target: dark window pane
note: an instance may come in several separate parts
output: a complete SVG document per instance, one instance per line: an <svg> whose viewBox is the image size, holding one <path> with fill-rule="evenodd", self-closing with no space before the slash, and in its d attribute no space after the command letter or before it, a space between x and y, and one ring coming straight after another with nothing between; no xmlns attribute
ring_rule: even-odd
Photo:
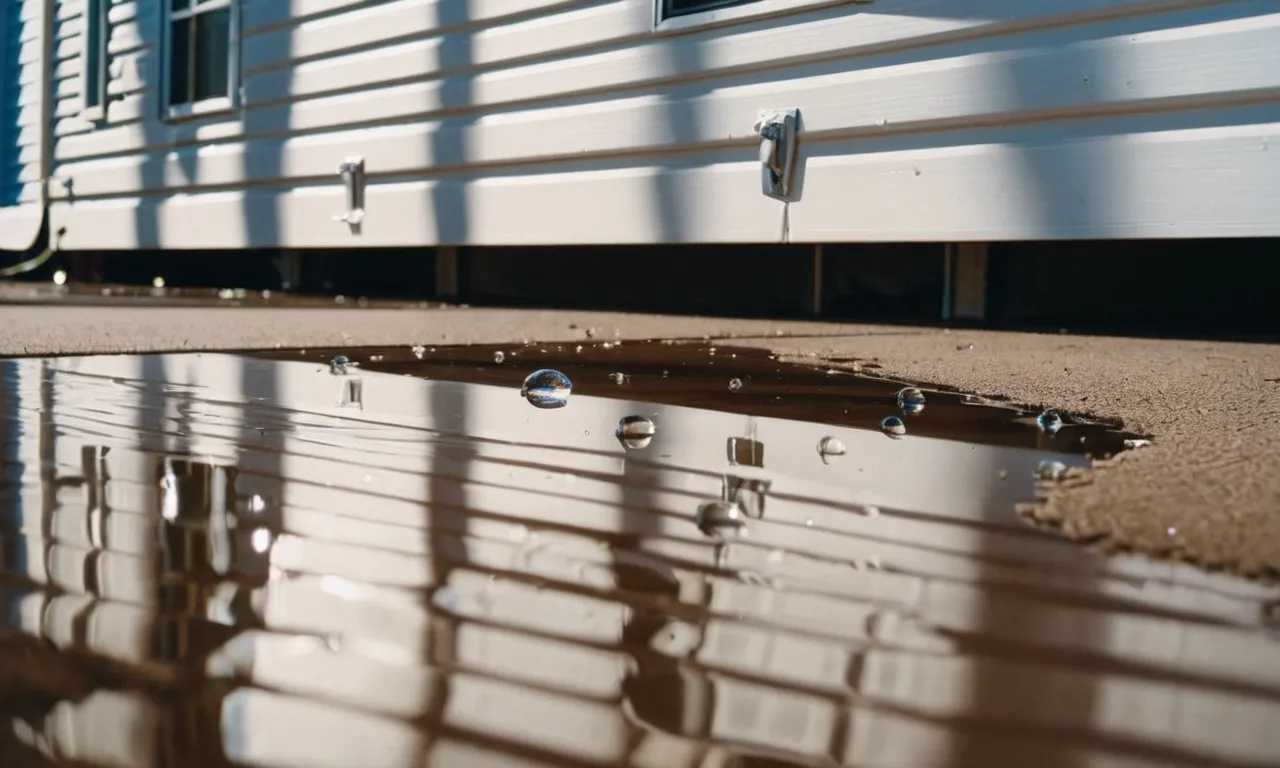
<svg viewBox="0 0 1280 768"><path fill-rule="evenodd" d="M189 0L171 0L171 9L174 11L182 11L187 9L189 5Z"/></svg>
<svg viewBox="0 0 1280 768"><path fill-rule="evenodd" d="M231 12L230 7L198 13L194 18L196 26L195 41L195 65L194 100L198 101L213 97L224 97L229 95L229 57Z"/></svg>
<svg viewBox="0 0 1280 768"><path fill-rule="evenodd" d="M86 48L85 53L84 102L86 107L102 107L104 87L103 82L105 75L105 46L106 38L105 13L107 0L89 0L86 10Z"/></svg>
<svg viewBox="0 0 1280 768"><path fill-rule="evenodd" d="M726 6L743 4L755 0L664 0L664 17L678 16Z"/></svg>
<svg viewBox="0 0 1280 768"><path fill-rule="evenodd" d="M168 57L169 69L169 102L172 106L190 102L190 18L171 22Z"/></svg>

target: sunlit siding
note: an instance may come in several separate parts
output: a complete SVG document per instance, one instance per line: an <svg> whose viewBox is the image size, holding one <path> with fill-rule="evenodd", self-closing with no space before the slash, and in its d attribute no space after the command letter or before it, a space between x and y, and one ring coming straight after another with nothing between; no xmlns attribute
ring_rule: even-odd
<svg viewBox="0 0 1280 768"><path fill-rule="evenodd" d="M44 25L43 0L0 0L0 249L21 250L30 247L38 231L43 210L40 191L41 161L44 143L42 134Z"/></svg>
<svg viewBox="0 0 1280 768"><path fill-rule="evenodd" d="M60 0L54 171L52 223L67 228L64 248L217 247L556 243L943 240L1280 235L1280 152L1268 151L1280 128L1280 9L1273 0L879 0L873 3L761 0L654 30L651 0L243 0L243 105L233 113L167 123L156 100L161 17L159 0L117 0L112 9L110 102L106 121L95 128L76 115L79 0ZM799 107L805 125L798 201L786 205L761 195L754 123L761 108ZM346 209L337 166L349 156L364 156L368 170L367 215L358 232L335 218Z"/></svg>

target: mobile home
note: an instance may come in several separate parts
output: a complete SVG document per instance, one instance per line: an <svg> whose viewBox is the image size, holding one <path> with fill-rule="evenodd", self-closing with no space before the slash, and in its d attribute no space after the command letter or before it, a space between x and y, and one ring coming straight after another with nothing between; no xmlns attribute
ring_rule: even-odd
<svg viewBox="0 0 1280 768"><path fill-rule="evenodd" d="M23 249L34 243L44 223L64 250L209 249L538 244L849 242L1280 236L1280 110L1280 7L1272 0L163 0L0 0L0 249Z"/></svg>

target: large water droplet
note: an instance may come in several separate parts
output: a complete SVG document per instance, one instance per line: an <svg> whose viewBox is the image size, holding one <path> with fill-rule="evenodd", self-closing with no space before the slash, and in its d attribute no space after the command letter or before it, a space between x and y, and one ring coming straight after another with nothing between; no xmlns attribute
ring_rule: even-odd
<svg viewBox="0 0 1280 768"><path fill-rule="evenodd" d="M926 402L923 392L917 388L911 387L907 387L900 390L897 394L897 402L898 406L903 413L907 415L917 415L924 409Z"/></svg>
<svg viewBox="0 0 1280 768"><path fill-rule="evenodd" d="M351 366L351 361L344 355L337 355L329 362L329 370L332 375L347 375Z"/></svg>
<svg viewBox="0 0 1280 768"><path fill-rule="evenodd" d="M736 503L722 500L704 503L700 505L697 512L696 521L698 527L705 535L712 536L739 535L745 529L746 518L742 510Z"/></svg>
<svg viewBox="0 0 1280 768"><path fill-rule="evenodd" d="M818 445L818 452L824 464L829 464L835 459L844 456L847 450L844 444L837 438L830 436L826 436L821 439Z"/></svg>
<svg viewBox="0 0 1280 768"><path fill-rule="evenodd" d="M1037 424L1041 430L1050 435L1056 434L1063 425L1063 421L1060 415L1055 411L1050 409L1045 411L1038 415L1036 420Z"/></svg>
<svg viewBox="0 0 1280 768"><path fill-rule="evenodd" d="M499 350L494 352L493 359L496 364L500 364L504 362L506 356L503 351Z"/></svg>
<svg viewBox="0 0 1280 768"><path fill-rule="evenodd" d="M271 546L273 538L271 531L264 527L259 527L254 530L251 535L251 546L255 552L261 554L266 552Z"/></svg>
<svg viewBox="0 0 1280 768"><path fill-rule="evenodd" d="M417 360L422 360L425 354L426 350L425 346L420 344L416 344L411 347L412 354L413 354Z"/></svg>
<svg viewBox="0 0 1280 768"><path fill-rule="evenodd" d="M558 371L550 369L541 369L534 372L527 377L522 385L521 394L531 404L538 408L549 409L565 407L572 389L572 384L568 377Z"/></svg>
<svg viewBox="0 0 1280 768"><path fill-rule="evenodd" d="M1062 477L1067 470L1066 465L1059 461L1049 460L1043 460L1038 463L1035 472L1035 478L1042 480L1056 480Z"/></svg>
<svg viewBox="0 0 1280 768"><path fill-rule="evenodd" d="M902 419L895 415L884 417L880 425L881 431L885 434L893 438L897 438L906 434L906 428Z"/></svg>
<svg viewBox="0 0 1280 768"><path fill-rule="evenodd" d="M622 418L619 423L615 435L620 442L626 449L644 449L649 445L656 432L655 424L649 419L642 416L633 415Z"/></svg>
<svg viewBox="0 0 1280 768"><path fill-rule="evenodd" d="M730 391L738 391L742 388L743 384L742 380L738 378L733 378L728 382L728 387Z"/></svg>

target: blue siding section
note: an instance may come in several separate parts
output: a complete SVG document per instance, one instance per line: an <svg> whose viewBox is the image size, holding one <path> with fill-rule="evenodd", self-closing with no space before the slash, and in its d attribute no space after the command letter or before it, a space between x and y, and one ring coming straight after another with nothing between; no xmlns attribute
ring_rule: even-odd
<svg viewBox="0 0 1280 768"><path fill-rule="evenodd" d="M20 177L21 172L20 141L21 134L19 122L21 115L19 103L21 93L20 80L22 69L20 58L23 24L21 20L22 0L0 0L0 208L16 205L20 199L22 188Z"/></svg>

